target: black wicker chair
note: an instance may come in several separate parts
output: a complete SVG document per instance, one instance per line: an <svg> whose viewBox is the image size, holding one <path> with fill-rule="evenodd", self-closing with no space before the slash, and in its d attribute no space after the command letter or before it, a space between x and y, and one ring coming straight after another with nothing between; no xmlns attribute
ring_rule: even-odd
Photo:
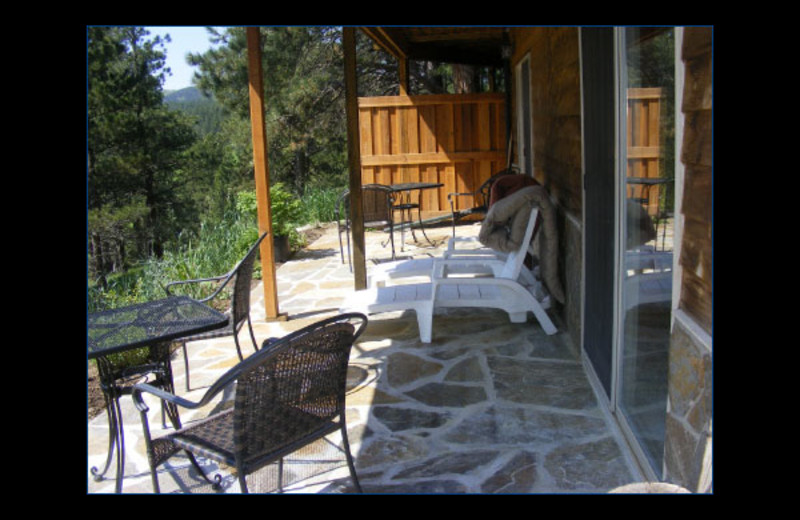
<svg viewBox="0 0 800 520"><path fill-rule="evenodd" d="M362 203L364 224L364 228L388 227L389 233L389 240L392 250L392 259L395 260L395 253L393 221L394 198L392 190L388 186L377 184L362 185ZM350 230L351 226L350 211L350 191L346 189L340 197L335 210L335 217L338 223L339 242L342 261L344 264L344 251L342 239L342 233L344 232L347 240L348 264L352 267L350 252Z"/></svg>
<svg viewBox="0 0 800 520"><path fill-rule="evenodd" d="M341 430L343 447L354 486L359 493L361 488L350 451L345 420L345 396L350 350L367 325L367 317L355 312L326 319L292 333L276 341L267 340L260 350L228 371L211 386L201 400L194 403L147 384L135 385L132 398L141 416L154 490L159 493L157 467L180 450L188 452L192 462L203 477L218 488L222 478L218 474L213 483L203 472L193 456L198 455L235 468L243 494L248 492L246 476L277 460L281 474L283 457L337 430ZM143 399L143 393L152 394L169 403L188 409L197 409L206 405L234 381L236 390L233 407L157 439L151 437L147 417L148 408Z"/></svg>
<svg viewBox="0 0 800 520"><path fill-rule="evenodd" d="M171 282L165 288L168 295L172 295L173 288L181 285L211 282L216 282L220 284L213 293L200 301L207 302L218 297L228 284L232 282L232 293L231 306L227 312L230 317L229 326L205 333L187 337L181 339L184 359L186 378L186 390L190 391L189 370L189 363L186 345L187 342L228 336L233 335L238 356L241 362L243 356L239 342L238 335L244 323L247 322L254 350L258 351L258 346L253 330L250 314L250 298L252 274L259 246L268 233L263 233L244 257L230 272L217 277Z"/></svg>
<svg viewBox="0 0 800 520"><path fill-rule="evenodd" d="M345 421L345 398L348 362L351 348L366 326L367 318L363 314L352 313L326 319L290 334L277 341L267 340L259 351L231 369L212 385L200 401L193 403L146 384L137 385L133 392L133 400L141 415L154 490L159 493L157 467L181 449L189 453L191 462L206 480L218 489L222 478L217 474L214 483L203 473L193 455L197 455L235 468L243 494L248 492L246 476L275 461L279 461L279 488L282 492L282 458L306 445L337 430L341 431L344 452L355 489L362 492L350 450ZM143 393L153 394L163 400L185 408L196 409L204 406L235 380L234 407L216 414L158 439L151 439L147 419L148 408L143 399Z"/></svg>

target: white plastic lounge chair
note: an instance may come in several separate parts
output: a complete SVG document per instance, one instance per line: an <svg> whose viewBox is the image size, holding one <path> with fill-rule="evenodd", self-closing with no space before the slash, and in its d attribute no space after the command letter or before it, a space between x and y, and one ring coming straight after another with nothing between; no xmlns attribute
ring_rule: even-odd
<svg viewBox="0 0 800 520"><path fill-rule="evenodd" d="M492 236L497 223L513 215L515 208L527 201L532 201L540 205L540 216L553 218L552 206L548 202L546 191L540 185L533 188L523 188L521 193L511 195L505 200L498 201L499 207L487 216L482 226L481 237L454 237L449 239L447 249L443 254L443 258L466 261L471 264L468 268L468 273L480 268L484 274L499 275L498 269L506 259L508 253L496 248L490 247L482 242ZM434 258L423 258L384 263L370 268L368 272L368 287L384 286L388 283L416 277L423 277L430 279L434 262ZM524 225L513 231L519 236L511 237L499 244L497 240L491 241L498 245L518 244L525 229ZM535 277L524 264L520 272L524 284L535 284ZM561 296L563 292L560 287L549 288L556 291L558 300L562 301ZM450 267L452 273L456 271L457 265L453 262ZM545 229L545 233L555 233L555 228ZM480 267L479 260L486 260L485 266ZM539 224L533 230L534 236L538 233ZM550 241L556 240L556 236L551 236ZM495 215L495 222L490 215Z"/></svg>
<svg viewBox="0 0 800 520"><path fill-rule="evenodd" d="M429 343L432 337L432 325L434 309L441 307L469 307L501 309L508 313L511 321L515 323L525 322L529 311L533 313L547 334L554 334L557 330L544 309L549 305L547 298L542 298L542 289L539 285L531 287L520 282L520 275L539 211L529 207L514 218L527 223L519 248L507 254L505 258L486 259L444 258L432 259L433 268L428 282L389 286L376 286L366 290L357 292L345 302L343 309L359 310L368 313L376 313L405 310L415 310L422 342ZM475 266L473 273L469 272L469 265ZM535 294L544 300L540 303Z"/></svg>
<svg viewBox="0 0 800 520"><path fill-rule="evenodd" d="M639 305L670 302L672 295L672 270L673 256L671 251L650 251L644 250L626 252L626 267L628 274L625 279L625 310L627 311Z"/></svg>
<svg viewBox="0 0 800 520"><path fill-rule="evenodd" d="M371 267L368 273L368 287L383 287L390 282L396 282L413 278L425 278L429 281L433 272L435 261L444 259L449 260L448 267L450 275L457 273L490 276L499 276L502 270L508 255L504 253L485 246L460 249L454 248L451 237L448 247L441 258L420 258L386 263ZM523 283L530 285L536 283L535 275L523 264L520 269L520 273ZM528 250L533 255L532 247L528 246Z"/></svg>
<svg viewBox="0 0 800 520"><path fill-rule="evenodd" d="M370 268L368 275L368 287L380 287L385 286L387 282L419 277L424 277L430 280L433 269L435 257L404 260L380 264ZM440 258L454 260L464 260L468 265L467 272L481 274L474 269L481 269L481 260L487 261L482 270L487 274L497 274L493 269L502 264L506 260L507 254L483 246L461 249L456 248L451 237L447 249ZM456 270L455 265L451 264L451 269ZM528 270L523 266L523 272Z"/></svg>

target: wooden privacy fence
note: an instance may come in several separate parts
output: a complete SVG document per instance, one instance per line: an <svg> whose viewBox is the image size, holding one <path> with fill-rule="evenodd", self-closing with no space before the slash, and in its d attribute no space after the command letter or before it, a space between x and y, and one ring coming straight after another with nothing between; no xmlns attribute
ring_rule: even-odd
<svg viewBox="0 0 800 520"><path fill-rule="evenodd" d="M492 93L477 94L457 94L373 97L359 98L359 112L362 184L377 183L387 185L410 182L434 182L443 184L441 188L411 192L412 202L421 203L423 219L451 214L447 193L475 191L492 174L506 167L506 148L505 95ZM461 197L457 202L457 209L471 207L475 202L468 197Z"/></svg>
<svg viewBox="0 0 800 520"><path fill-rule="evenodd" d="M628 193L630 197L638 199L645 199L644 203L653 216L658 210L658 204L661 187L658 183L647 188L644 184L631 183L631 179L655 179L660 177L659 165L663 151L661 144L661 113L663 94L663 88L629 88L628 93L627 124L627 175L629 179L629 186Z"/></svg>

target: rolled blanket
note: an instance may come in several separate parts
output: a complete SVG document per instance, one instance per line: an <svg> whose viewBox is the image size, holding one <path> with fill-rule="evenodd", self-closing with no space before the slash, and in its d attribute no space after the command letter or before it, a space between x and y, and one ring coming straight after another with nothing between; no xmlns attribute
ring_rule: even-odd
<svg viewBox="0 0 800 520"><path fill-rule="evenodd" d="M533 238L539 240L541 275L545 286L556 301L564 303L565 299L564 292L558 276L558 236L555 217L555 210L544 187L540 186L530 186L521 189L493 204L484 219L479 235L479 240L482 244L495 250L507 253L523 248L527 248L527 244L522 244L532 205L539 207L539 230Z"/></svg>

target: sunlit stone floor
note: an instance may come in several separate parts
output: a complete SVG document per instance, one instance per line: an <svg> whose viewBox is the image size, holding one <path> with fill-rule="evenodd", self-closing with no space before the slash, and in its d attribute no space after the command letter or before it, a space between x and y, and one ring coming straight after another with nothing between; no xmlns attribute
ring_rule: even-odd
<svg viewBox="0 0 800 520"><path fill-rule="evenodd" d="M353 350L349 378L347 422L351 446L363 491L370 494L483 493L603 493L640 479L613 426L599 404L582 368L577 349L565 332L547 337L532 317L524 324L512 324L502 312L482 309L437 310L432 344L420 343L414 312L375 315ZM256 336L261 340L283 334L333 314L353 287L351 270L341 260L336 229L331 228L277 270L279 309L290 318L282 322L265 322L262 287L255 288L252 294ZM291 457L284 466L284 491L303 493L349 493L353 489L336 434ZM236 362L232 339L190 343L192 392L185 393L182 358L173 363L177 393L197 400L216 376ZM138 415L127 397L123 399L126 450L125 493L152 493ZM187 460L179 456L158 472L163 493L215 493L190 470ZM104 463L106 450L106 419L104 414L88 423L88 468ZM438 256L451 230L449 226L428 229L428 235L438 247L413 243L408 232L401 256ZM371 231L367 240L368 267L390 257L384 233ZM249 480L252 493L276 491L276 466L270 466ZM221 472L226 494L240 491L233 471L204 461L207 473ZM87 488L90 493L114 492L113 467L109 478L96 483L89 474ZM185 423L220 407L229 406L230 391L222 400L197 413L180 416ZM151 425L156 436L160 433L160 408L153 402ZM477 234L478 225L459 226L458 235Z"/></svg>

